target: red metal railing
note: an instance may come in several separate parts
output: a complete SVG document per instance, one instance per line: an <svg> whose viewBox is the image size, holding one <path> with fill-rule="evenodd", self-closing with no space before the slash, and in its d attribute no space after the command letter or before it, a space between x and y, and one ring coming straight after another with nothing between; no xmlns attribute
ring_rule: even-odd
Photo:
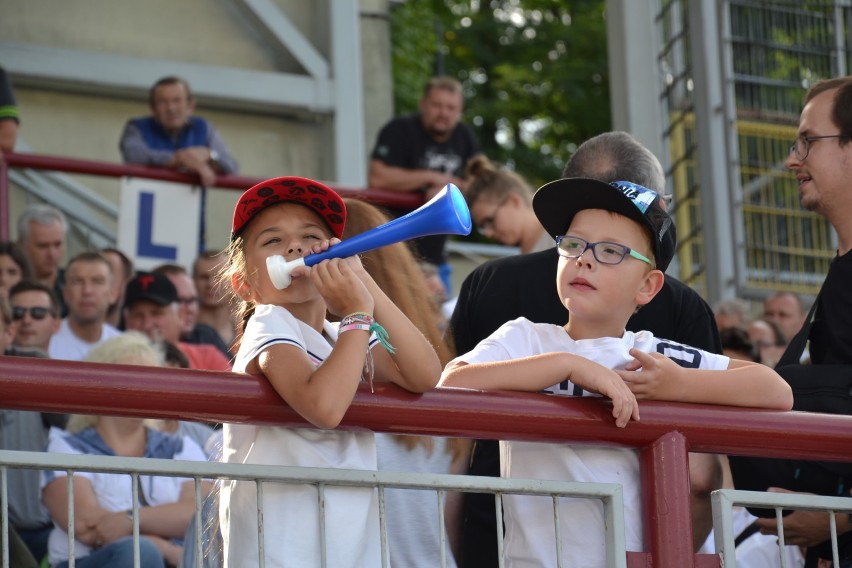
<svg viewBox="0 0 852 568"><path fill-rule="evenodd" d="M199 178L193 174L179 172L163 168L74 159L63 157L32 154L19 154L11 153L0 156L0 240L9 240L10 221L8 168L27 168L41 170L49 170L109 177L118 177L129 176L191 184L199 184ZM391 209L412 210L423 204L423 196L418 193L403 193L377 189L345 187L334 184L329 185L344 197L357 197ZM267 178L232 175L222 175L217 177L215 188L241 190L242 191Z"/></svg>
<svg viewBox="0 0 852 568"><path fill-rule="evenodd" d="M638 448L641 454L645 525L646 553L628 553L628 567L720 567L717 555L693 555L687 456L688 451L773 457L800 457L817 460L848 461L852 451L852 417L669 403L642 402L642 420L623 429L614 427L608 404L598 399L551 396L528 393L486 393L443 388L417 396L390 385L377 385L374 394L365 388L360 389L340 428L366 428L372 431L496 439L599 444ZM284 403L264 378L237 374L0 357L0 406L14 409L282 425L305 425L304 421Z"/></svg>

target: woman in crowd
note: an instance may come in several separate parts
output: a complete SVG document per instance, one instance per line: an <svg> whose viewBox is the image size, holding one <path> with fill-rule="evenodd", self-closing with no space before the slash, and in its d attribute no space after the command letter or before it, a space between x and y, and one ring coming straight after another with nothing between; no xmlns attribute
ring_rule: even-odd
<svg viewBox="0 0 852 568"><path fill-rule="evenodd" d="M3 240L0 244L0 294L7 298L10 288L22 280L29 280L31 276L31 272L28 260L19 246L15 243Z"/></svg>
<svg viewBox="0 0 852 568"><path fill-rule="evenodd" d="M555 246L555 235L548 235L536 217L532 209L532 200L533 190L520 175L505 169L499 169L482 154L469 161L466 170L466 177L469 181L465 194L474 223L480 233L505 245L520 247L520 253L529 253L548 249Z"/></svg>
<svg viewBox="0 0 852 568"><path fill-rule="evenodd" d="M378 285L434 346L442 365L446 365L452 357L452 351L443 339L437 324L441 309L432 302L424 273L405 243L396 243L361 254L362 264ZM428 491L396 489L385 489L385 508L391 566L405 566L411 568L440 566L440 536L438 522L437 500L434 494ZM429 473L465 473L470 446L468 440L376 433L378 470ZM390 219L375 207L359 199L344 199L348 216L343 238L349 238L385 223ZM457 547L461 526L460 494L448 495L446 507L446 531L452 546ZM456 566L451 551L445 549L446 567Z"/></svg>
<svg viewBox="0 0 852 568"><path fill-rule="evenodd" d="M134 565L132 478L128 475L102 472L76 471L73 478L75 555L75 566L82 568L130 567ZM204 451L187 437L176 437L146 427L142 418L76 415L71 418L66 431L52 429L47 451L67 454L134 457L205 461ZM182 552L181 540L195 511L193 479L140 475L138 479L138 508L140 564L141 568L177 566ZM49 559L53 568L65 568L69 562L68 528L69 524L67 470L45 471L42 498L56 525L49 538ZM163 366L163 353L143 335L128 331L93 348L87 358L88 362L153 366ZM210 487L205 483L205 493Z"/></svg>

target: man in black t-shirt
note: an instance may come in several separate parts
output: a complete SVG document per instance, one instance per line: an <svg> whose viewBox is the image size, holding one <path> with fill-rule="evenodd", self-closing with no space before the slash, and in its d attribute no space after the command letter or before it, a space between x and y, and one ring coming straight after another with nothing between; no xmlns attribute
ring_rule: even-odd
<svg viewBox="0 0 852 568"><path fill-rule="evenodd" d="M449 183L465 189L464 173L467 162L481 151L470 127L461 122L463 103L462 85L456 80L448 77L436 77L427 82L417 113L394 118L381 129L369 163L369 187L403 192L422 191L427 201ZM422 259L441 267L443 279L449 290L445 250L447 235L436 235L415 240L415 245Z"/></svg>
<svg viewBox="0 0 852 568"><path fill-rule="evenodd" d="M822 216L830 222L837 234L838 249L818 296L812 322L808 320L790 344L779 365L782 376L799 378L798 384L818 382L825 392L839 392L830 402L839 406L848 404L848 384L852 369L852 221L852 188L849 181L852 176L852 75L816 82L806 94L796 137L784 165L795 173L802 206ZM832 559L828 513L797 510L785 517L783 523L786 544L807 547L806 567L816 566L819 558ZM829 496L849 496L848 480L826 467L803 460L786 460L783 467L794 472L786 479L792 485L805 485L821 469L828 471L835 493ZM852 516L845 513L835 513L840 565L844 567L852 565ZM833 412L828 408L820 408L827 403L809 386L810 395L794 387L794 410ZM754 461L733 458L731 462L735 487L754 490L752 476ZM755 521L763 534L777 534L777 522L774 516ZM806 338L812 366L783 363L790 358L798 362ZM782 470L777 463L764 466L772 473Z"/></svg>
<svg viewBox="0 0 852 568"><path fill-rule="evenodd" d="M451 328L458 355L468 352L505 322L523 316L537 323L565 324L567 314L558 296L555 284L558 256L554 248L545 251L503 258L488 262L474 270L463 283L451 322ZM721 353L721 344L711 308L695 291L667 275L664 286L654 299L631 317L627 325L629 331L649 330L657 336L716 353ZM610 132L595 137L580 145L566 167L562 177L588 177L608 182L627 180L661 192L665 187L664 173L656 157L628 133ZM494 567L498 565L497 556L496 521L493 496L486 494L465 494L461 566L465 568ZM721 485L721 467L717 457L709 454L690 454L690 478L692 485L693 530L696 548L706 539L712 524L709 493ZM473 475L499 476L499 451L496 441L476 440L469 473Z"/></svg>

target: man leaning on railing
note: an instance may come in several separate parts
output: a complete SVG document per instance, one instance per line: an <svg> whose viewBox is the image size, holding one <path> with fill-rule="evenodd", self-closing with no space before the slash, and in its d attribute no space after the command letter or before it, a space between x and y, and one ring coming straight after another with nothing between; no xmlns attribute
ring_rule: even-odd
<svg viewBox="0 0 852 568"><path fill-rule="evenodd" d="M205 187L214 185L218 173L230 174L238 172L238 165L221 138L208 120L193 115L195 108L195 101L187 81L170 75L159 80L150 88L149 99L152 116L132 119L128 121L121 136L120 147L124 162L159 166L188 171L197 174Z"/></svg>

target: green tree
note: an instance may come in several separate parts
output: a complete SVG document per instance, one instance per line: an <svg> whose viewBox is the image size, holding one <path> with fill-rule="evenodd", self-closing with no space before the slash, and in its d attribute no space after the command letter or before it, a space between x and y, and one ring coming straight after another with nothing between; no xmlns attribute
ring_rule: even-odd
<svg viewBox="0 0 852 568"><path fill-rule="evenodd" d="M430 0L407 2L394 9L391 26L397 113L414 111L423 85L436 70L436 60L442 61L445 74L455 76L463 83L466 93L466 119L474 129L485 153L494 161L507 164L536 185L556 178L573 151L583 140L610 129L609 92L606 45L604 0L495 0L491 1Z"/></svg>

